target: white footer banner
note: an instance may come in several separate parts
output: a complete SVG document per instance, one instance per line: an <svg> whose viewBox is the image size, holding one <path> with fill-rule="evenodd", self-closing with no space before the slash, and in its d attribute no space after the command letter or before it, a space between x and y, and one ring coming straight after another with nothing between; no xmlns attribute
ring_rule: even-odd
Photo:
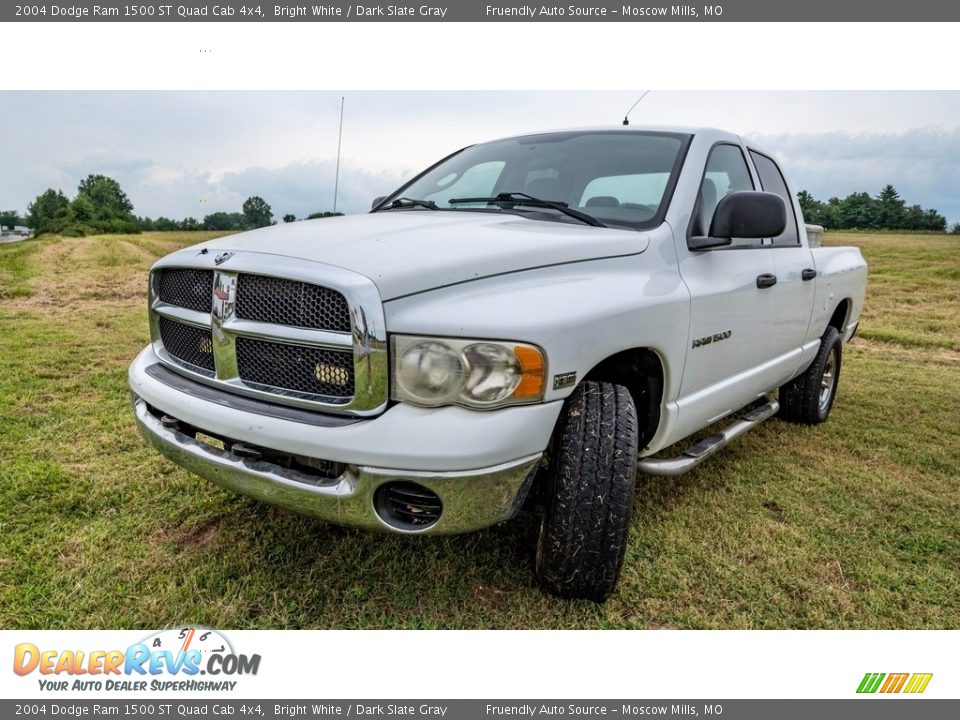
<svg viewBox="0 0 960 720"><path fill-rule="evenodd" d="M883 699L960 699L959 631L279 631L241 631L185 626L156 631L0 631L0 699L197 698L217 699L274 698L299 699L348 698L626 698Z"/></svg>

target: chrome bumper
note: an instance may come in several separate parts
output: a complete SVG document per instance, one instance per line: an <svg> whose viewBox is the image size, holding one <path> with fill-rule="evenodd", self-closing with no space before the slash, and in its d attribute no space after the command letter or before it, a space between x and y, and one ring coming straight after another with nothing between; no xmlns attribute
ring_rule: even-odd
<svg viewBox="0 0 960 720"><path fill-rule="evenodd" d="M390 469L350 465L335 479L318 481L316 477L261 460L248 459L209 445L164 424L150 412L145 401L135 395L134 408L139 431L151 445L178 465L227 489L297 512L340 524L410 534L452 534L472 531L507 520L514 515L523 501L542 454L538 453L515 461L477 470L444 472ZM379 516L374 503L374 492L384 482L410 480L438 494L443 506L439 520L430 527L412 530L394 527Z"/></svg>

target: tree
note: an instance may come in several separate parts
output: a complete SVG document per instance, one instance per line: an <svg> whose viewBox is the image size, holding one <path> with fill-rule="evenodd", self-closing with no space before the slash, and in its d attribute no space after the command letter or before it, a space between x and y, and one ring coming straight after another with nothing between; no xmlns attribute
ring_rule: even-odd
<svg viewBox="0 0 960 720"><path fill-rule="evenodd" d="M956 222L951 226L950 233L950 234L959 235L960 235L960 222Z"/></svg>
<svg viewBox="0 0 960 720"><path fill-rule="evenodd" d="M922 230L925 222L924 211L920 205L915 204L906 209L904 216L904 225L905 229L914 230Z"/></svg>
<svg viewBox="0 0 960 720"><path fill-rule="evenodd" d="M840 220L841 200L837 197L830 197L824 207L824 223L821 223L826 227L839 228L843 226Z"/></svg>
<svg viewBox="0 0 960 720"><path fill-rule="evenodd" d="M944 232L946 230L947 224L946 218L934 209L928 209L925 213L925 230Z"/></svg>
<svg viewBox="0 0 960 720"><path fill-rule="evenodd" d="M4 210L0 212L0 227L11 227L24 224L25 220L19 216L18 210Z"/></svg>
<svg viewBox="0 0 960 720"><path fill-rule="evenodd" d="M880 227L877 221L877 213L874 199L866 192L853 193L845 198L841 202L839 217L844 228L865 229L871 229Z"/></svg>
<svg viewBox="0 0 960 720"><path fill-rule="evenodd" d="M174 220L161 216L156 219L153 224L156 231L174 231L179 229L179 224Z"/></svg>
<svg viewBox="0 0 960 720"><path fill-rule="evenodd" d="M797 194L797 198L805 217L817 208L821 203L813 198L813 197L807 190L802 190Z"/></svg>
<svg viewBox="0 0 960 720"><path fill-rule="evenodd" d="M203 229L222 231L243 229L245 221L244 214L238 213L217 212L205 216L202 223Z"/></svg>
<svg viewBox="0 0 960 720"><path fill-rule="evenodd" d="M245 221L246 228L258 228L269 226L272 222L273 217L271 208L264 199L258 196L251 196L242 204L242 210Z"/></svg>
<svg viewBox="0 0 960 720"><path fill-rule="evenodd" d="M131 215L133 209L133 205L116 180L103 175L90 174L87 178L81 181L78 188L78 197L83 196L87 197L93 206L99 218L107 220Z"/></svg>
<svg viewBox="0 0 960 720"><path fill-rule="evenodd" d="M56 191L48 189L34 200L28 207L28 225L34 229L35 233L54 233L63 231L72 220L72 215L69 201L62 191Z"/></svg>
<svg viewBox="0 0 960 720"><path fill-rule="evenodd" d="M296 220L296 216L292 214L284 214L283 219L284 223L288 223L295 222Z"/></svg>
<svg viewBox="0 0 960 720"><path fill-rule="evenodd" d="M906 219L906 204L892 185L888 184L881 190L876 199L875 218L878 227L889 229L904 229Z"/></svg>
<svg viewBox="0 0 960 720"><path fill-rule="evenodd" d="M200 224L194 217L188 217L179 223L179 230L190 231L195 231L201 229Z"/></svg>
<svg viewBox="0 0 960 720"><path fill-rule="evenodd" d="M78 223L92 228L97 222L97 210L89 196L81 194L74 199L71 205L74 220Z"/></svg>
<svg viewBox="0 0 960 720"><path fill-rule="evenodd" d="M803 215L805 222L815 224L826 226L828 213L825 204L815 199L808 191L803 190L798 193L798 199Z"/></svg>

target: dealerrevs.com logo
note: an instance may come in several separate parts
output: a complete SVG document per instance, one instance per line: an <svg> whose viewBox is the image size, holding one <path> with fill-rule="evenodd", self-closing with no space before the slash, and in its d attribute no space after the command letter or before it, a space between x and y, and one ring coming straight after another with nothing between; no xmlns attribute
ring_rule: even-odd
<svg viewBox="0 0 960 720"><path fill-rule="evenodd" d="M859 694L896 694L900 693L911 694L920 694L924 692L933 677L932 673L868 673L864 675L856 691Z"/></svg>
<svg viewBox="0 0 960 720"><path fill-rule="evenodd" d="M22 643L15 646L13 669L18 676L36 675L40 690L48 691L233 691L239 681L232 678L257 674L261 660L260 654L238 654L223 634L211 629L200 627L179 627L158 632L124 650L105 650L45 649L31 643Z"/></svg>

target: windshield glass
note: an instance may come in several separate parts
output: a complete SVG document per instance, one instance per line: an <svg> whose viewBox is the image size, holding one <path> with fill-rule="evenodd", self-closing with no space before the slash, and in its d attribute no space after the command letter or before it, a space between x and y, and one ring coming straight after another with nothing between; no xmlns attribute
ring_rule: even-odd
<svg viewBox="0 0 960 720"><path fill-rule="evenodd" d="M440 209L477 210L503 210L504 203L494 204L483 200L504 193L522 193L584 212L607 224L642 228L654 225L662 220L689 135L635 131L606 131L602 132L567 132L526 136L472 146L443 161L388 198L406 197L433 202ZM519 204L506 207L572 221L552 210Z"/></svg>

